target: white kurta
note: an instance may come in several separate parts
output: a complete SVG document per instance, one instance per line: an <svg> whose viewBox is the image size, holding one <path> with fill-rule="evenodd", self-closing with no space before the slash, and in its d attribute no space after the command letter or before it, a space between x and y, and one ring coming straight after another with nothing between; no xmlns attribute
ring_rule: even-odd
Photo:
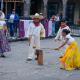
<svg viewBox="0 0 80 80"><path fill-rule="evenodd" d="M31 42L29 46L29 53L28 57L29 59L33 59L35 53L35 49L32 47L36 47L36 49L40 49L40 35L43 30L44 32L44 28L42 24L40 22L40 25L36 27L34 24L35 23L30 23L30 25L28 29L28 37L30 37L31 35L32 39L31 37Z"/></svg>
<svg viewBox="0 0 80 80"><path fill-rule="evenodd" d="M69 34L66 36L66 39L68 39L67 45L69 45L76 40Z"/></svg>

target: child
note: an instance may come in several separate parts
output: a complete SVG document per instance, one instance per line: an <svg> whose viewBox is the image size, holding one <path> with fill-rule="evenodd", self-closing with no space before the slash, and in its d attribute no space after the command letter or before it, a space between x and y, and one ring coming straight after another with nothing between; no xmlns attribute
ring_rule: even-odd
<svg viewBox="0 0 80 80"><path fill-rule="evenodd" d="M55 41L59 40L63 40L62 34L62 30L65 29L70 30L69 25L68 27L65 20L62 20L61 23L61 25L58 32L56 38L55 36Z"/></svg>
<svg viewBox="0 0 80 80"><path fill-rule="evenodd" d="M30 26L28 30L29 40L29 53L27 61L31 61L33 58L35 53L35 49L40 49L40 37L44 37L43 36L45 30L44 27L40 22L40 16L37 12L35 15L32 23L30 23Z"/></svg>
<svg viewBox="0 0 80 80"><path fill-rule="evenodd" d="M79 48L77 43L73 37L71 37L70 32L69 30L65 29L62 31L62 35L65 39L65 42L59 47L54 50L59 50L60 49L67 44L68 46L64 55L61 59L60 57L60 62L62 66L61 70L62 69L69 70L79 69L80 67L80 53Z"/></svg>

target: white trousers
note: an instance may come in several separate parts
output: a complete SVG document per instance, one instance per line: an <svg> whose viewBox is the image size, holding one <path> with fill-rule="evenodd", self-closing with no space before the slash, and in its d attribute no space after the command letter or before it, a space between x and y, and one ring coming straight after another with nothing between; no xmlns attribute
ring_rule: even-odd
<svg viewBox="0 0 80 80"><path fill-rule="evenodd" d="M29 52L28 57L29 59L33 59L35 55L35 50L36 49L40 49L40 37L34 36L32 36L31 42L29 46ZM32 47L36 47L34 50L34 48Z"/></svg>

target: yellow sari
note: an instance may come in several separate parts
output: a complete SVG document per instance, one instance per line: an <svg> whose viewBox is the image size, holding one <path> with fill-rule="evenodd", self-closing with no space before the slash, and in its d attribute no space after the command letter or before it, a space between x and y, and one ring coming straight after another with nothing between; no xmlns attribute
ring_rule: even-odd
<svg viewBox="0 0 80 80"><path fill-rule="evenodd" d="M63 57L61 58L60 59L61 64L63 65L65 70L73 70L77 68L80 68L80 53L78 45L76 42L72 42L72 44L70 44L68 48L67 48L65 53Z"/></svg>

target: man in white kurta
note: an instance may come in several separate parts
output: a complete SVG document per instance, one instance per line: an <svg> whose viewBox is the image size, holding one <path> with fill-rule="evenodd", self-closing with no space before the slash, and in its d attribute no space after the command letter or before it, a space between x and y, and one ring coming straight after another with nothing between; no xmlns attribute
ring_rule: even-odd
<svg viewBox="0 0 80 80"><path fill-rule="evenodd" d="M40 40L41 34L44 34L44 27L40 22L38 26L35 25L33 21L31 24L30 22L30 25L28 29L29 41L29 53L27 61L28 60L32 60L34 58L35 52L36 49L40 49Z"/></svg>

